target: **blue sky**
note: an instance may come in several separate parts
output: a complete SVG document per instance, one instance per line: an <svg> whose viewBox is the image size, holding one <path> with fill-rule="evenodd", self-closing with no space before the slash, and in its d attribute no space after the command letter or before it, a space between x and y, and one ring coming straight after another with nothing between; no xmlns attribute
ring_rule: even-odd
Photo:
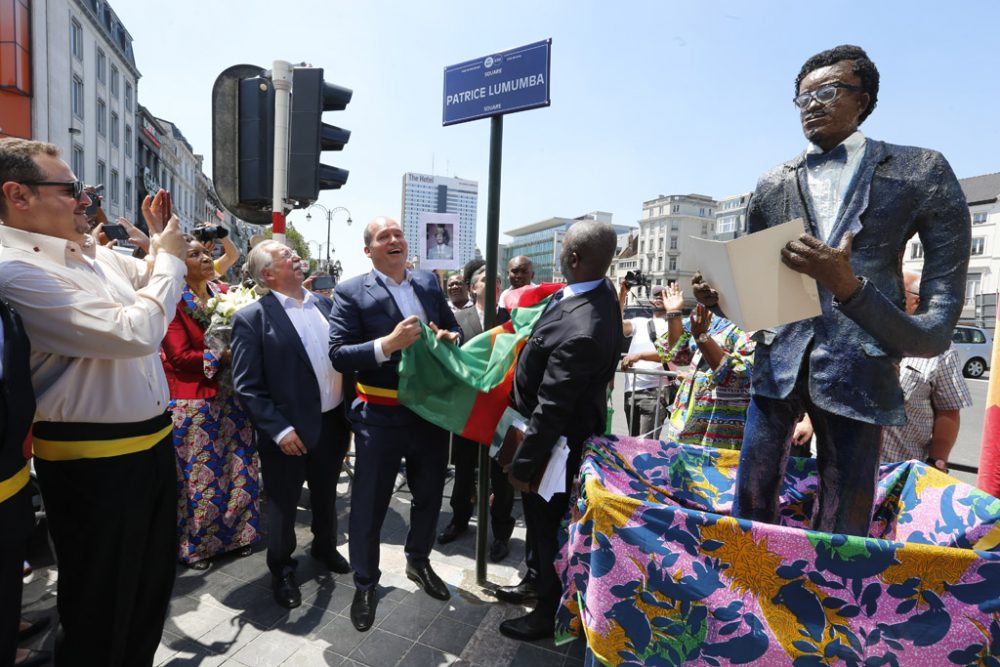
<svg viewBox="0 0 1000 667"><path fill-rule="evenodd" d="M138 0L111 0L131 35L140 72L138 99L155 114L175 122L211 168L211 88L217 74L232 64L247 63L268 67L275 58L324 67L326 80L354 89L354 100L344 112L328 113L323 120L353 131L343 153L326 153L326 163L351 170L348 185L320 196L324 206L347 206L356 222L349 229L338 215L332 242L348 276L370 268L361 250L362 223L380 214L400 215L402 173L413 170L480 181L479 246L484 249L489 149L488 119L445 128L441 124L442 75L444 66L552 37L551 107L505 116L500 231L554 216L574 216L593 210L611 211L617 224L636 224L643 201L661 194L703 193L717 198L753 189L759 173L803 149L804 143L791 99L797 69L812 53L846 42L864 46L883 77L878 107L862 128L869 137L941 150L960 178L1000 171L1000 89L997 85L996 25L1000 25L1000 3L878 2L793 3L789 2L612 2L548 0L492 2L423 2L283 0L175 0L159 9ZM325 220L295 212L289 218L308 239L326 241Z"/></svg>

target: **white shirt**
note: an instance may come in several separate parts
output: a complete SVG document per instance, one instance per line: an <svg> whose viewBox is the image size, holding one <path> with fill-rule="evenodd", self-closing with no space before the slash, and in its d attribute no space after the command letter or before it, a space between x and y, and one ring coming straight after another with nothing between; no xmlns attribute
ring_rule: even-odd
<svg viewBox="0 0 1000 667"><path fill-rule="evenodd" d="M842 163L833 160L815 167L807 167L807 184L822 241L827 241L839 214L844 198L858 168L864 152L866 140L862 132L856 131L842 142L847 154L846 161ZM824 152L818 145L809 143L806 154L819 154Z"/></svg>
<svg viewBox="0 0 1000 667"><path fill-rule="evenodd" d="M473 299L467 298L466 302L461 306L455 306L449 299L448 302L449 308L455 313L461 310L472 308L474 305Z"/></svg>
<svg viewBox="0 0 1000 667"><path fill-rule="evenodd" d="M321 412L328 412L340 404L343 397L342 374L334 369L327 353L329 337L329 322L316 305L317 297L303 288L304 299L301 303L295 299L279 292L272 290L294 327L307 354L316 377L321 399ZM277 435L274 442L279 443L294 427L288 427Z"/></svg>
<svg viewBox="0 0 1000 667"><path fill-rule="evenodd" d="M628 320L632 327L632 335L628 354L637 354L650 351L655 351L654 343L649 337L648 323L651 318L637 317ZM665 381L665 377L654 375L635 374L635 390L655 388ZM640 371L649 370L665 370L660 362L642 360L635 363L634 368ZM665 319L653 317L652 321L658 338L667 332L668 324ZM633 373L625 373L624 392L629 392L633 390L632 383Z"/></svg>
<svg viewBox="0 0 1000 667"><path fill-rule="evenodd" d="M160 251L152 263L122 256L96 243L86 248L74 242L0 225L0 293L19 311L31 344L30 364L37 403L36 420L59 422L132 423L147 420L166 412L169 392L158 350L181 294L187 269L183 260Z"/></svg>
<svg viewBox="0 0 1000 667"><path fill-rule="evenodd" d="M411 281L411 274L409 270L405 271L404 280L400 283L396 283L393 279L377 270L373 269L376 274L382 281L397 305L404 319L413 315L417 316L422 323L427 323L428 319L423 307L413 289ZM390 355L386 355L382 349L381 338L373 340L374 352L377 363L381 364L388 360Z"/></svg>
<svg viewBox="0 0 1000 667"><path fill-rule="evenodd" d="M514 305L513 300L510 296L510 293L519 288L508 287L501 293L498 300L498 304L509 311L513 310ZM526 286L534 287L538 284L532 282L522 287L528 287ZM509 298L512 303L507 303Z"/></svg>

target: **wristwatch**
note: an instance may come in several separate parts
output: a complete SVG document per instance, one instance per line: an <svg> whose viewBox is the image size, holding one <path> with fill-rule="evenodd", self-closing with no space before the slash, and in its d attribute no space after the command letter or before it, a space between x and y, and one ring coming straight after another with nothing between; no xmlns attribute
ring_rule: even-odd
<svg viewBox="0 0 1000 667"><path fill-rule="evenodd" d="M947 473L948 471L947 461L943 459L939 458L932 457L928 457L925 462L940 471Z"/></svg>
<svg viewBox="0 0 1000 667"><path fill-rule="evenodd" d="M703 332L697 336L696 340L698 344L704 344L708 342L711 338L707 332Z"/></svg>

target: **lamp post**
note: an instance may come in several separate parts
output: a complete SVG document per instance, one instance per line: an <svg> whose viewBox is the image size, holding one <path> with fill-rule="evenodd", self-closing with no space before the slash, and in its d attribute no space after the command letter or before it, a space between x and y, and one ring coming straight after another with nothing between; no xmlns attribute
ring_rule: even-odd
<svg viewBox="0 0 1000 667"><path fill-rule="evenodd" d="M327 237L326 260L326 266L329 271L330 265L330 232L332 224L332 220L335 213L342 211L347 214L347 223L349 226L352 222L350 211L346 208L340 206L329 209L318 203L314 203L307 208L306 220L311 221L311 215L308 211L315 207L320 209L326 214L327 220Z"/></svg>

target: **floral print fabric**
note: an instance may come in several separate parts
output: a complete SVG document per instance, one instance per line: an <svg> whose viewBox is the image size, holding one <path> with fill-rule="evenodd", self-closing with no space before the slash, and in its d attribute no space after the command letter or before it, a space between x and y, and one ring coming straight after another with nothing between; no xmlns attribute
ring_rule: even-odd
<svg viewBox="0 0 1000 667"><path fill-rule="evenodd" d="M738 452L661 441L595 437L586 446L576 502L571 505L568 531L557 568L563 580L563 603L557 615L557 641L584 634L596 661L611 665L875 665L995 665L1000 643L1000 500L915 461L882 466L869 538L807 531L816 490L815 459L791 459L780 499L780 526L730 518Z"/></svg>

